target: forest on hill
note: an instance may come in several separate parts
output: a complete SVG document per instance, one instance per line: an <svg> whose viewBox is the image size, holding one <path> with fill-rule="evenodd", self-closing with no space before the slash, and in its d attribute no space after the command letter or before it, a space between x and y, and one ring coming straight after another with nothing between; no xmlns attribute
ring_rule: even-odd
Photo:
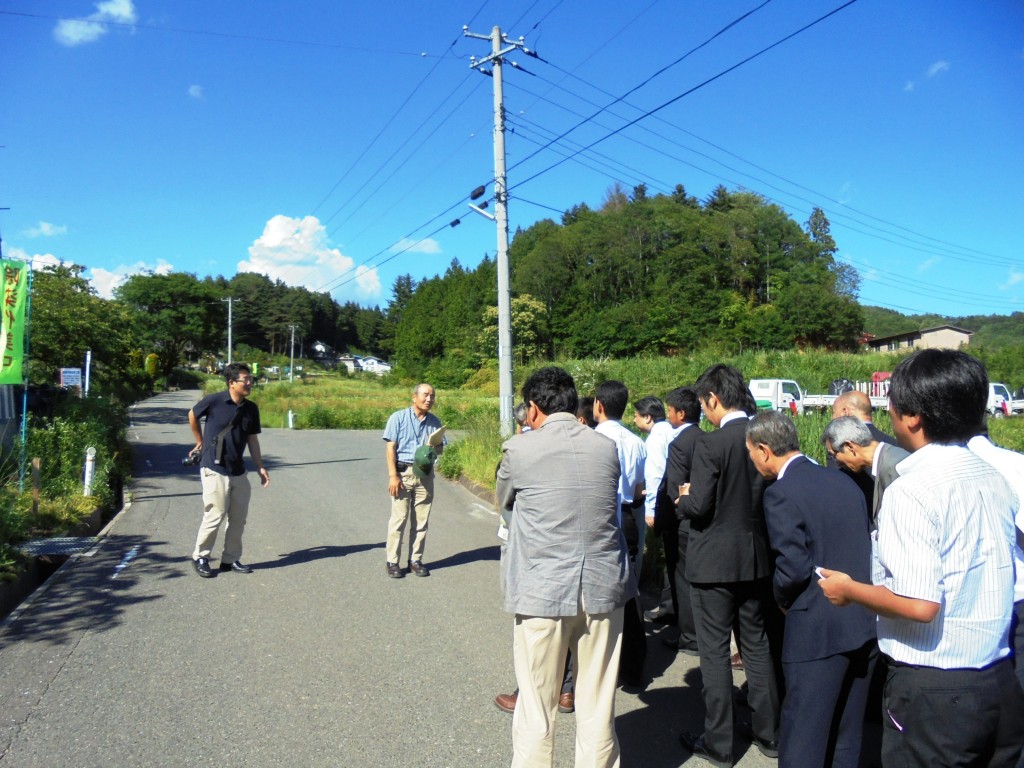
<svg viewBox="0 0 1024 768"><path fill-rule="evenodd" d="M810 349L854 353L863 332L882 336L949 323L975 332L970 347L1024 359L1024 313L954 318L931 315L906 316L892 310L858 305L859 277L855 269L835 260L836 247L825 212L817 208L803 225L755 193L716 188L706 201L697 201L679 184L673 194L650 196L642 184L629 193L613 186L598 210L581 204L562 214L558 222L547 218L515 233L510 248L514 353L517 365L556 359L695 356L706 351L723 358L751 351ZM494 360L497 346L497 264L487 256L471 270L454 259L444 273L418 282L406 273L395 280L387 307L362 307L255 273L200 278L188 273L133 275L117 289L114 300L98 298L78 265L55 265L36 272L33 293L31 380L37 382L56 381L59 368L92 352L98 375L117 380L155 356L157 374L164 377L185 362L210 365L226 356L229 306L235 358L265 364L290 355L294 329L295 356L309 358L312 344L320 341L339 353L374 355L390 360L401 379L430 379L436 386L460 386Z"/></svg>
<svg viewBox="0 0 1024 768"><path fill-rule="evenodd" d="M597 211L581 204L564 213L559 223L548 218L515 233L510 249L513 335L517 359L652 354L674 356L712 347L728 354L749 349L821 348L831 350L856 350L864 323L856 297L859 279L854 269L834 259L836 247L825 212L816 208L804 226L757 194L718 187L703 204L678 185L673 194L650 196L642 184L629 195L615 186ZM402 372L453 385L465 381L496 348L495 264L486 258L474 271L453 262L445 274L415 284L407 276L395 285L395 359Z"/></svg>

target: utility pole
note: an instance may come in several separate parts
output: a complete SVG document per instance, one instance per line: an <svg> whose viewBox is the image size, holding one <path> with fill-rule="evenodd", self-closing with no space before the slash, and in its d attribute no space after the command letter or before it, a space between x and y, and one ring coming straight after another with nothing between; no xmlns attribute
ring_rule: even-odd
<svg viewBox="0 0 1024 768"><path fill-rule="evenodd" d="M221 299L222 302L226 302L228 305L228 322L227 363L229 366L233 361L233 352L232 335L233 303L234 301L233 296L225 299Z"/></svg>
<svg viewBox="0 0 1024 768"><path fill-rule="evenodd" d="M295 332L298 327L297 325L288 325L291 333L290 352L289 383L293 382L294 378L294 340Z"/></svg>
<svg viewBox="0 0 1024 768"><path fill-rule="evenodd" d="M511 320L510 274L508 251L507 185L505 161L505 115L503 101L502 69L504 57L511 52L520 49L527 53L522 38L514 42L501 34L500 27L495 26L489 36L469 32L467 27L463 28L464 36L491 41L491 54L479 60L471 56L470 66L494 78L494 152L495 172L494 183L495 217L497 232L498 352L499 372L499 408L500 430L503 438L513 434L513 399L514 395ZM489 64L493 69L486 69Z"/></svg>

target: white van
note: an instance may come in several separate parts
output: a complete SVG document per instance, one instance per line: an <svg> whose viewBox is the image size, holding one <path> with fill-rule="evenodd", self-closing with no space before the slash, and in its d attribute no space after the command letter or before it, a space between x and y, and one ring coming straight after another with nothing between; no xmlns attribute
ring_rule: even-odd
<svg viewBox="0 0 1024 768"><path fill-rule="evenodd" d="M795 380L771 379L752 379L749 384L749 388L759 409L767 409L779 411L786 411L796 414L804 414L804 406L803 391Z"/></svg>

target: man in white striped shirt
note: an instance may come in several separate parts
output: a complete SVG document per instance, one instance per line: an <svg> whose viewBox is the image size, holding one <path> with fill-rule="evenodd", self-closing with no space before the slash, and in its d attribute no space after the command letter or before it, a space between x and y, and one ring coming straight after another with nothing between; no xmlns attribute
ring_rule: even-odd
<svg viewBox="0 0 1024 768"><path fill-rule="evenodd" d="M1024 696L1010 666L1009 630L1013 599L1014 494L998 472L969 451L965 445L981 421L987 400L988 378L981 362L960 351L927 349L908 356L894 369L890 391L890 410L897 439L912 455L898 465L899 476L885 492L874 536L872 585L855 582L846 574L823 569L819 585L834 605L861 604L878 614L879 649L890 659L884 698L883 766L1016 766L1024 731Z"/></svg>

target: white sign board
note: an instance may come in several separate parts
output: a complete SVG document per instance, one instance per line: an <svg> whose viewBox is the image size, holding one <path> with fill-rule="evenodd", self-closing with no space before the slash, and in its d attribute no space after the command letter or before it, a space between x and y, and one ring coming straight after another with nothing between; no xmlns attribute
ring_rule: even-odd
<svg viewBox="0 0 1024 768"><path fill-rule="evenodd" d="M82 368L60 368L60 383L62 387L82 387Z"/></svg>

